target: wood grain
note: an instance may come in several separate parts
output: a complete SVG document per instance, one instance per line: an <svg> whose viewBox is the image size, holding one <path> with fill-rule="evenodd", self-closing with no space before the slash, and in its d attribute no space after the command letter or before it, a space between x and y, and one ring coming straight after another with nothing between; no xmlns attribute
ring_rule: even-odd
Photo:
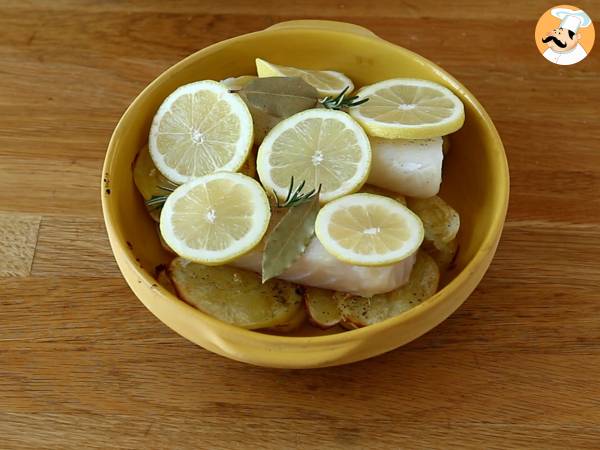
<svg viewBox="0 0 600 450"><path fill-rule="evenodd" d="M46 1L0 0L0 327L0 447L10 449L150 448L271 449L453 448L526 449L598 448L600 437L600 153L600 66L599 49L575 67L553 67L540 57L532 40L535 23L549 2L507 0L503 2L464 0L449 5L434 0L359 2L302 0L296 2L192 1ZM189 53L219 40L261 29L284 19L319 18L355 22L442 65L467 86L488 109L504 141L511 171L511 203L503 237L489 272L465 305L443 324L411 344L381 357L339 368L296 372L264 369L230 361L200 349L171 332L138 302L118 273L104 230L98 195L102 161L112 129L131 100L159 73ZM590 0L577 3L599 21L599 4Z"/></svg>
<svg viewBox="0 0 600 450"><path fill-rule="evenodd" d="M6 214L0 213L0 242L2 245L0 248L0 277L9 276L26 276L30 274L38 237L38 231L40 223L40 216L28 216L13 214Z"/></svg>
<svg viewBox="0 0 600 450"><path fill-rule="evenodd" d="M97 218L61 217L50 217L45 218L41 223L37 245L35 262L32 268L32 276L47 277L51 276L62 277L119 277L119 272L115 263L102 220Z"/></svg>

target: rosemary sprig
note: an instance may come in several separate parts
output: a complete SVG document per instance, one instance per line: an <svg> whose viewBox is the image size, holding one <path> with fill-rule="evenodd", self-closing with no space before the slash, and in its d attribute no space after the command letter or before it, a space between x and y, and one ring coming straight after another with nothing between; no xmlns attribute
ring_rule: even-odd
<svg viewBox="0 0 600 450"><path fill-rule="evenodd" d="M159 196L154 195L149 199L145 201L145 205L150 209L161 209L168 197L174 190L174 188L163 186L158 186L158 188L165 191L170 194L164 195L157 195Z"/></svg>
<svg viewBox="0 0 600 450"><path fill-rule="evenodd" d="M168 197L168 196L164 195L166 196L153 196L148 200L145 201L145 205L150 209L161 209Z"/></svg>
<svg viewBox="0 0 600 450"><path fill-rule="evenodd" d="M175 184L175 187L170 187L164 186L158 185L160 186L156 186L160 189L166 191L170 193L174 192L174 191L177 186Z"/></svg>
<svg viewBox="0 0 600 450"><path fill-rule="evenodd" d="M288 193L283 203L280 202L278 197L275 192L273 192L275 199L277 208L287 208L297 206L312 200L312 198L320 192L321 186L320 184L318 189L312 189L311 191L304 193L301 193L306 183L305 180L301 182L295 190L294 187L294 178L292 175Z"/></svg>
<svg viewBox="0 0 600 450"><path fill-rule="evenodd" d="M359 97L357 96L346 97L345 94L348 90L350 86L346 86L336 97L332 97L328 96L318 101L324 106L329 109L338 110L357 106L367 102L370 98L365 98L358 100Z"/></svg>

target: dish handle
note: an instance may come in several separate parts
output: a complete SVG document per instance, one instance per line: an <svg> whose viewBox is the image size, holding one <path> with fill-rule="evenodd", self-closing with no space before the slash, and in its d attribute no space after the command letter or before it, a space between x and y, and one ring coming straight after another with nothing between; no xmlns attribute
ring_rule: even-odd
<svg viewBox="0 0 600 450"><path fill-rule="evenodd" d="M292 20L275 24L267 28L267 30L296 29L300 28L305 29L316 29L356 34L363 36L381 39L377 35L368 29L361 26L350 23L344 22L324 20Z"/></svg>

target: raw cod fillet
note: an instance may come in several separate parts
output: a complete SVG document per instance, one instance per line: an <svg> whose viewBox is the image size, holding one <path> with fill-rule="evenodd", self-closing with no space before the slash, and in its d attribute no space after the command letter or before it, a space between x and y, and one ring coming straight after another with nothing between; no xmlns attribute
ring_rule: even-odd
<svg viewBox="0 0 600 450"><path fill-rule="evenodd" d="M408 140L400 139L387 139L371 137L372 159L371 171L367 183L412 197L425 198L431 197L437 194L441 183L443 154L442 149L443 141L441 137L429 139Z"/></svg>
<svg viewBox="0 0 600 450"><path fill-rule="evenodd" d="M367 297L374 295L391 291L407 283L416 258L416 253L402 261L392 265L376 267L359 266L345 263L328 253L316 237L312 240L303 254L291 267L278 278L304 285L346 292ZM257 249L235 260L229 265L256 272L261 274L262 249Z"/></svg>

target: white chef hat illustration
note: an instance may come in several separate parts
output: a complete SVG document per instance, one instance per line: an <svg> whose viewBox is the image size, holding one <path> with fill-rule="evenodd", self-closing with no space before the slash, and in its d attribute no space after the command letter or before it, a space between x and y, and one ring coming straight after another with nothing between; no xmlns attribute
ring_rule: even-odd
<svg viewBox="0 0 600 450"><path fill-rule="evenodd" d="M588 27L591 23L591 19L584 11L580 10L572 10L568 8L553 8L550 13L555 17L561 19L560 27L567 30L577 33L580 27L584 28Z"/></svg>

